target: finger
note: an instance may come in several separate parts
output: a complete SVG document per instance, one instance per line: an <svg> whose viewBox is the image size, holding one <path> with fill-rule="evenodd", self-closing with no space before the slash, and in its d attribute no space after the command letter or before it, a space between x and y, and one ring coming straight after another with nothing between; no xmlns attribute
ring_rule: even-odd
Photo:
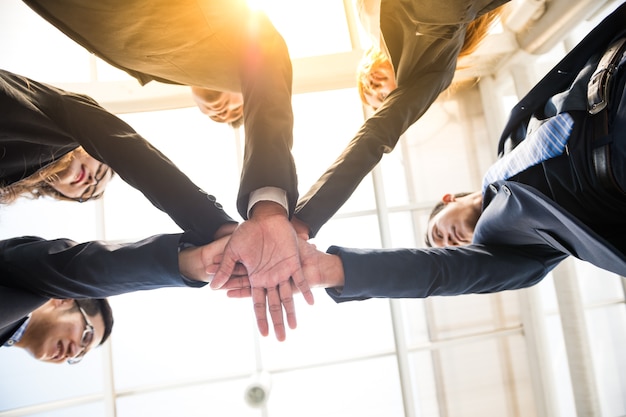
<svg viewBox="0 0 626 417"><path fill-rule="evenodd" d="M238 289L228 290L226 293L227 297L232 298L247 298L251 297L252 293L252 292L251 288L240 288L242 289Z"/></svg>
<svg viewBox="0 0 626 417"><path fill-rule="evenodd" d="M229 290L236 289L240 289L249 288L250 284L249 280L247 276L239 277L235 276L231 276L231 277L221 289Z"/></svg>
<svg viewBox="0 0 626 417"><path fill-rule="evenodd" d="M269 312L273 323L276 339L280 341L284 341L286 336L284 323L283 318L283 310L282 306L279 292L277 287L266 288Z"/></svg>
<svg viewBox="0 0 626 417"><path fill-rule="evenodd" d="M305 278L302 270L299 269L293 274L292 279L296 286L300 291L309 305L314 305L314 298L308 283Z"/></svg>
<svg viewBox="0 0 626 417"><path fill-rule="evenodd" d="M210 284L212 289L218 289L226 283L230 277L235 267L237 261L234 257L226 253L220 264L219 268L215 274L215 276Z"/></svg>
<svg viewBox="0 0 626 417"><path fill-rule="evenodd" d="M297 323L295 311L295 305L290 281L285 281L279 284L279 293L281 301L287 317L287 321L289 328L294 329L297 327Z"/></svg>
<svg viewBox="0 0 626 417"><path fill-rule="evenodd" d="M267 319L266 308L266 292L264 288L252 288L251 292L254 309L254 313L256 317L258 329L262 336L267 336L269 333L269 328Z"/></svg>

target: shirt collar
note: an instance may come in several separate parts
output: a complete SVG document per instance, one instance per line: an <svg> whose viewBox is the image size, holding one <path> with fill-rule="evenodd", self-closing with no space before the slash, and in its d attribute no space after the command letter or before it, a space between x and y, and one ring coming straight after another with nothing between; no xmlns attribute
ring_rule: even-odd
<svg viewBox="0 0 626 417"><path fill-rule="evenodd" d="M11 347L13 346L21 340L26 329L30 321L31 316L29 315L26 319L14 333L3 345L3 346L7 347Z"/></svg>

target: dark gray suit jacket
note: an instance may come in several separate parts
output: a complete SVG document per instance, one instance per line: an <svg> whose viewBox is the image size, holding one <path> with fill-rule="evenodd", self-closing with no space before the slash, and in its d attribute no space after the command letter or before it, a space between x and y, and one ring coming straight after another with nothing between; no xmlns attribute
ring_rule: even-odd
<svg viewBox="0 0 626 417"><path fill-rule="evenodd" d="M291 105L292 79L292 67L286 43L265 15L251 12L244 0L159 0L99 1L95 3L90 0L23 0L26 4L72 39L107 62L127 72L143 84L153 80L168 83L202 87L215 90L241 92L244 99L244 117L246 149L237 204L241 216L247 219L247 208L250 192L266 186L274 186L286 191L289 204L289 213L293 212L298 196L296 171L291 152L293 137L293 117Z"/></svg>

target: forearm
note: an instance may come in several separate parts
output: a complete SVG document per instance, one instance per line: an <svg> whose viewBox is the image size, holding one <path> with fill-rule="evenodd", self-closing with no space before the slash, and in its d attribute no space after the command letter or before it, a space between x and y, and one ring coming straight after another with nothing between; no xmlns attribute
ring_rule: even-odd
<svg viewBox="0 0 626 417"><path fill-rule="evenodd" d="M424 76L424 80L407 87L398 88L388 97L382 107L366 121L342 153L310 189L298 202L295 213L298 218L308 225L311 230L311 237L315 236L319 230L339 209L352 194L364 178L380 161L384 154L392 151L403 133L426 111L439 93L438 87L420 91L419 87L426 88L424 82L435 82L434 76Z"/></svg>
<svg viewBox="0 0 626 417"><path fill-rule="evenodd" d="M474 293L488 293L521 288L533 285L539 281L561 260L562 256L545 257L545 251L541 254L517 248L493 248L475 245L459 248L405 249L353 249L334 247L329 248L329 252L341 258L345 276L344 287L340 290L328 290L329 295L338 302L371 298L424 298L435 295L456 295Z"/></svg>
<svg viewBox="0 0 626 417"><path fill-rule="evenodd" d="M288 213L292 213L298 196L296 172L291 150L293 139L293 115L291 106L292 72L291 63L285 42L266 17L258 17L258 32L248 34L244 44L241 69L241 88L244 101L244 124L246 132L245 152L241 182L237 203L238 210L242 217L247 218L248 200L251 192L267 186L276 187L286 191L288 204Z"/></svg>
<svg viewBox="0 0 626 417"><path fill-rule="evenodd" d="M16 238L3 241L0 250L0 264L3 284L12 287L25 289L50 298L81 298L104 297L141 290L146 290L164 287L201 286L205 284L198 282L185 280L179 272L178 257L178 248L181 235L159 235L135 243L117 244L97 241L82 243L77 243L67 239L60 239L49 241L33 237Z"/></svg>
<svg viewBox="0 0 626 417"><path fill-rule="evenodd" d="M189 236L185 238L195 244L204 244L213 240L218 229L227 223L234 221L222 208L215 197L203 191L178 169L175 164L138 134L125 122L95 105L89 105L73 100L64 100L65 114L72 119L65 122L65 127L69 133L89 154L107 164L127 183L141 192L154 206L168 214L177 225Z"/></svg>

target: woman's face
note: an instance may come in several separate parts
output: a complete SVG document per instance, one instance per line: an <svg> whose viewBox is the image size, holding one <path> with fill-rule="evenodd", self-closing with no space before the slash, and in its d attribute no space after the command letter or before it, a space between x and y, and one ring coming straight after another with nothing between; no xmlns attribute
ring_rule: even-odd
<svg viewBox="0 0 626 417"><path fill-rule="evenodd" d="M102 194L113 174L113 172L108 165L102 163L83 151L78 151L67 168L58 174L59 177L49 183L51 187L66 197L81 201L86 201L95 196Z"/></svg>
<svg viewBox="0 0 626 417"><path fill-rule="evenodd" d="M397 86L393 69L390 63L387 61L377 65L372 66L366 77L364 92L365 98L368 104L374 109L378 109L382 104L384 100Z"/></svg>

